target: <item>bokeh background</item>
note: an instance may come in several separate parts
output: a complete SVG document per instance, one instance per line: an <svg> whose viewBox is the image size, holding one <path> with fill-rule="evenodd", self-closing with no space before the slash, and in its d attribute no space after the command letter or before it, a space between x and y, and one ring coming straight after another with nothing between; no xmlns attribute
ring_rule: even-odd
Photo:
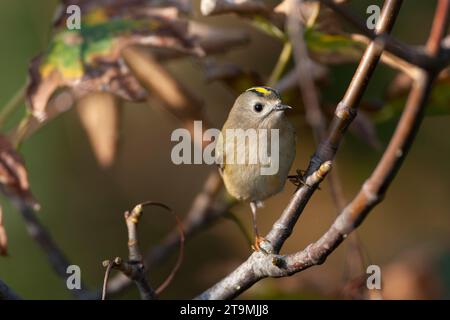
<svg viewBox="0 0 450 320"><path fill-rule="evenodd" d="M39 216L73 263L81 267L83 280L92 288L99 287L103 279L104 269L100 263L105 259L119 255L125 257L127 252L123 212L139 202L149 200L164 202L183 217L208 174L216 167L201 165L173 165L170 159L171 148L170 133L181 125L156 103L124 105L120 148L114 166L105 170L98 166L77 114L72 110L47 125L24 143L21 149L28 167L32 190L43 206ZM383 202L377 206L358 230L368 263L380 265L387 298L450 298L450 220L450 116L428 116L425 120L411 152ZM46 47L50 34L50 24L57 0L2 0L0 6L0 106L4 105L25 82L29 60ZM222 219L208 230L196 236L188 243L182 268L161 298L191 298L219 280L246 258L251 250L242 234L232 221ZM0 200L9 237L9 256L0 258L0 277L26 299L69 299L71 295L49 266L39 247L29 238L20 215L3 195ZM343 284L347 244L343 244L331 255L326 263L286 279L265 279L245 293L242 298L274 298L279 299L318 298L341 298ZM337 163L347 199L351 199L376 164L395 126L395 118L376 127L383 148L375 150L354 136L348 135L338 154ZM218 57L220 61L230 61L268 75L273 67L281 47L277 41L257 31L241 20L232 16L204 18L198 12L199 1L194 1L197 19L216 25L248 30L252 40L250 44ZM208 84L197 65L188 60L169 62L169 68L204 100L206 113L216 127L221 127L236 96L218 83ZM282 252L298 250L315 240L327 229L337 214L330 197L327 185L323 184L322 191L316 192ZM426 39L436 1L405 1L393 33L410 44L422 44ZM140 232L143 250L157 243L173 226L173 219L163 211L152 208L142 221ZM351 78L356 64L349 63L331 69L329 83L322 93L329 101L338 102ZM294 168L305 168L314 149L313 135L300 114L291 118L298 131L298 150ZM285 206L295 188L288 184L283 192L269 200L259 214L260 229L266 232ZM364 99L379 99L395 73L385 67L378 67ZM168 273L176 258L176 253L172 259L151 273L151 283L157 285ZM250 210L244 203L233 210L250 227ZM369 4L383 4L373 1L353 1L352 7L363 16ZM137 290L133 287L121 298L138 298Z"/></svg>

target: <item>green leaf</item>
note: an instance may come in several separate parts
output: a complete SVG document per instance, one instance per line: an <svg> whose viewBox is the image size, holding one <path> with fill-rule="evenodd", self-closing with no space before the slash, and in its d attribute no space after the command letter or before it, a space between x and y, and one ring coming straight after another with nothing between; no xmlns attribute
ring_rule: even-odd
<svg viewBox="0 0 450 320"><path fill-rule="evenodd" d="M305 32L305 39L309 50L316 55L326 55L334 61L343 59L352 60L360 57L362 52L365 47L364 45L351 39L350 36L342 34L330 34L319 31L309 27Z"/></svg>
<svg viewBox="0 0 450 320"><path fill-rule="evenodd" d="M251 21L252 25L263 32L282 41L287 41L287 37L285 33L271 22L267 19L261 16L255 16Z"/></svg>
<svg viewBox="0 0 450 320"><path fill-rule="evenodd" d="M134 76L128 69L120 67L120 55L123 48L130 45L137 45L157 47L161 48L167 52L177 53L181 56L196 55L201 51L196 42L192 41L188 34L188 25L186 20L179 17L179 12L172 7L163 8L155 7L153 2L143 6L140 2L134 5L128 5L119 1L110 1L108 5L94 4L85 0L82 4L83 13L80 30L67 30L65 15L61 16L55 20L53 36L46 51L32 60L29 70L30 79L27 90L27 98L30 109L35 117L42 121L47 117L46 108L48 101L59 88L68 88L78 98L94 91L107 91L126 100L141 101L146 97L146 93Z"/></svg>
<svg viewBox="0 0 450 320"><path fill-rule="evenodd" d="M68 30L64 27L56 32L45 55L45 58L40 68L41 76L45 79L52 71L59 71L64 78L75 79L82 77L84 73L85 65L93 64L96 59L105 58L111 55L117 41L118 37L128 34L152 32L158 28L158 24L154 20L152 24L146 20L131 20L123 18L108 19L103 17L102 9L99 8L90 13L82 22L81 30Z"/></svg>

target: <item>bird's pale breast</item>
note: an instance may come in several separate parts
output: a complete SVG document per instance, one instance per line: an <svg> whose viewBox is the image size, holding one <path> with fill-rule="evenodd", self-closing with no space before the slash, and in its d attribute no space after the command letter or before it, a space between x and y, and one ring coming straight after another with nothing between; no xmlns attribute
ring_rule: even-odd
<svg viewBox="0 0 450 320"><path fill-rule="evenodd" d="M269 129L279 129L279 167L277 172L272 175L261 175L261 164L249 164L246 157L245 164L232 164L226 163L222 172L224 183L229 193L234 197L240 200L261 201L281 191L284 186L291 166L295 156L295 130L284 115ZM235 143L231 146L237 150L245 150L246 155L258 152L257 145L247 145L247 148L239 148L235 140L226 143ZM268 140L268 150L271 150L270 138ZM228 145L223 152L230 149L230 145Z"/></svg>

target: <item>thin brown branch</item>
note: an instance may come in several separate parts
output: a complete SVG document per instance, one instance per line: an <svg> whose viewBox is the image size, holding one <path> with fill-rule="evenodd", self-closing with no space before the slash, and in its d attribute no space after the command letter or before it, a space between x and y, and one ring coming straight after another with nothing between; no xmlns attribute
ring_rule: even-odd
<svg viewBox="0 0 450 320"><path fill-rule="evenodd" d="M312 74L311 65L312 65L304 35L304 30L303 25L299 18L301 15L300 6L303 1L295 0L288 0L288 11L292 13L288 15L286 28L294 48L294 56L296 63L295 68L297 72L298 85L300 89L305 111L305 117L313 131L316 143L319 144L326 136L327 121L320 105L319 96ZM341 181L336 166L334 162L333 169L328 176L328 183L331 196L337 211L341 212L345 206L346 202ZM363 261L359 247L360 245L357 236L351 238L352 246L352 250L348 251L347 259L349 266L351 261Z"/></svg>
<svg viewBox="0 0 450 320"><path fill-rule="evenodd" d="M286 29L287 30L294 49L293 51L296 64L295 69L297 73L297 81L300 89L304 107L306 120L312 129L316 143L318 143L323 140L326 134L326 120L321 110L318 92L312 77L312 71L310 67L312 63L309 57L308 49L304 39L304 28L300 19L300 5L301 1L295 0L288 0L289 10L292 14L288 16Z"/></svg>
<svg viewBox="0 0 450 320"><path fill-rule="evenodd" d="M103 284L101 300L106 300L106 296L108 283L110 274L113 266L115 262L114 261L106 260L103 262L103 266L106 267Z"/></svg>
<svg viewBox="0 0 450 320"><path fill-rule="evenodd" d="M449 1L438 0L435 16L430 33L426 46L426 50L430 56L437 60L442 53L442 42L445 36L446 31L448 26L448 17L450 8Z"/></svg>
<svg viewBox="0 0 450 320"><path fill-rule="evenodd" d="M316 242L308 246L307 249L283 258L283 272L275 272L270 276L281 276L294 274L312 266L323 263L327 257L354 229L358 227L373 207L375 207L383 198L386 191L399 169L408 152L423 117L423 113L430 91L433 77L423 72L421 79L416 81L408 99L405 110L388 147L376 168L370 177L364 184L361 190L353 200L342 212L335 221L327 232Z"/></svg>
<svg viewBox="0 0 450 320"><path fill-rule="evenodd" d="M220 217L224 215L234 203L224 199L216 201L216 195L221 189L222 185L222 181L217 171L215 170L209 176L205 182L203 189L199 193L194 200L188 213L183 221L184 237L188 240L209 226ZM177 229L168 234L165 238L158 246L154 247L147 252L145 259L146 266L151 269L167 260L179 245L179 234ZM119 274L111 279L108 288L108 295L118 294L130 286L131 282L124 274Z"/></svg>
<svg viewBox="0 0 450 320"><path fill-rule="evenodd" d="M103 266L106 267L105 275L103 285L102 296L102 300L106 300L107 289L108 287L109 276L112 269L116 269L126 276L134 281L139 291L142 300L152 300L156 299L156 295L155 291L151 288L148 282L147 278L145 274L144 267L141 263L137 262L128 261L123 261L120 257L116 257L113 261L107 260L103 261Z"/></svg>
<svg viewBox="0 0 450 320"><path fill-rule="evenodd" d="M130 212L125 212L125 221L127 226L128 232L129 261L125 262L117 256L112 262L108 260L104 262L104 266L108 268L112 263L112 268L120 270L121 274L112 280L114 286L103 284L102 297L105 297L107 293L112 294L117 293L127 288L132 280L137 286L143 300L149 300L154 299L170 284L181 265L184 254L184 250L185 236L182 223L174 212L168 207L161 203L148 201L138 205ZM176 220L177 226L177 241L176 243L179 247L179 255L174 267L167 278L163 282L155 291L149 286L147 278L147 270L150 269L144 259L138 244L137 223L138 225L144 206L157 206L163 208L173 214ZM95 298L96 293L92 293L90 298ZM108 281L107 271L105 274L105 281Z"/></svg>
<svg viewBox="0 0 450 320"><path fill-rule="evenodd" d="M40 222L35 213L32 209L26 206L23 206L19 209L22 215L28 232L33 240L37 243L46 255L49 262L55 272L63 281L65 287L68 275L66 270L71 264L61 249L53 239L50 234ZM84 299L88 293L87 287L81 282L81 289L76 289L70 290L73 295L80 299Z"/></svg>

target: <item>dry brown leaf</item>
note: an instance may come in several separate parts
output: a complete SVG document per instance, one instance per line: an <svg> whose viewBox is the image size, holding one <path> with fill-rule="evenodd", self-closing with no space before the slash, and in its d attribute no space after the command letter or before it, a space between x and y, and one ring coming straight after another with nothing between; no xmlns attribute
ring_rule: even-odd
<svg viewBox="0 0 450 320"><path fill-rule="evenodd" d="M116 154L120 119L118 102L116 98L108 93L97 92L88 95L79 101L77 107L77 111L81 122L87 134L95 156L100 166L104 168L110 167L113 163Z"/></svg>
<svg viewBox="0 0 450 320"><path fill-rule="evenodd" d="M11 144L7 137L0 135L0 188L3 193L19 206L26 206L35 210L39 210L39 205L31 193L29 184L27 171L23 159Z"/></svg>
<svg viewBox="0 0 450 320"><path fill-rule="evenodd" d="M122 55L126 63L133 72L142 85L152 94L165 104L166 107L176 116L181 119L191 120L202 119L203 115L201 107L203 103L201 99L194 94L185 86L179 81L162 65L150 54L138 47L129 46L123 50Z"/></svg>
<svg viewBox="0 0 450 320"><path fill-rule="evenodd" d="M1 205L0 207L0 255L5 256L7 255L7 236L6 231L4 227L3 220L3 211Z"/></svg>
<svg viewBox="0 0 450 320"><path fill-rule="evenodd" d="M206 118L202 109L203 105L202 100L158 62L153 55L139 47L130 46L123 50L122 55L125 61L136 77L142 85L154 97L161 102L165 109L178 119L183 122L184 127L192 133L194 132L194 120L202 120L204 129L209 127L209 123ZM198 135L194 135L196 138L193 143L204 148L209 142L198 137Z"/></svg>

